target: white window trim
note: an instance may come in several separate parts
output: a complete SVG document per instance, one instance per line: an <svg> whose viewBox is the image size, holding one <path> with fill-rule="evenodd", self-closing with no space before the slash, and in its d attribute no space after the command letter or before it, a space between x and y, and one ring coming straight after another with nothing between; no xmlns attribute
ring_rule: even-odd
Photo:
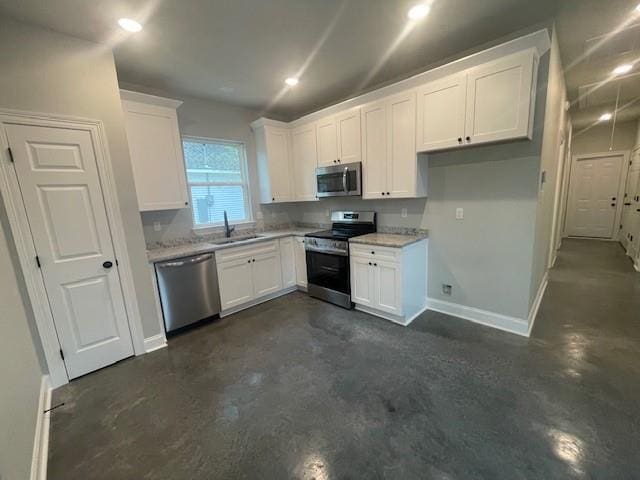
<svg viewBox="0 0 640 480"><path fill-rule="evenodd" d="M189 141L205 143L223 143L242 146L244 161L241 162L241 171L244 182L219 182L220 185L245 185L245 198L248 217L245 221L229 222L230 225L249 228L256 225L253 214L253 205L251 193L251 186L249 177L247 153L246 143L242 141L223 139L211 137L206 137L183 135L181 145L185 162L184 166L190 205L191 214L192 230L196 235L204 235L224 230L224 222L196 225L193 214L193 207L191 199L191 186L199 184L209 184L205 182L195 182L192 184L188 179L186 159L186 155L184 155L184 141Z"/></svg>

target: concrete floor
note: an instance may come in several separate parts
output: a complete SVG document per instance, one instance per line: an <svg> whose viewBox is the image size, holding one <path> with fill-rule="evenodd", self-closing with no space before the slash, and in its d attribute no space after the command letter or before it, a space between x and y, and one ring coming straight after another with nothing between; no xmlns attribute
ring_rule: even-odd
<svg viewBox="0 0 640 480"><path fill-rule="evenodd" d="M429 311L406 329L358 312L345 311L297 292L171 339L169 348L123 362L77 380L56 391L53 400L67 403L52 416L49 479L378 479L638 479L640 472L640 280L618 244L566 239L530 340Z"/></svg>

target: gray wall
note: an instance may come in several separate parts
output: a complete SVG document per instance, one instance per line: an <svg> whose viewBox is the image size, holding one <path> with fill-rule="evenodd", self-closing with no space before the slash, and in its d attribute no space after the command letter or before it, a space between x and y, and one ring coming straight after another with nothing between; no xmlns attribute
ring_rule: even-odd
<svg viewBox="0 0 640 480"><path fill-rule="evenodd" d="M574 132L572 143L572 155L607 152L609 151L613 122L609 123L598 125L588 129L579 129ZM630 150L637 143L636 139L638 132L638 122L633 121L616 124L615 129L613 146L612 150Z"/></svg>
<svg viewBox="0 0 640 480"><path fill-rule="evenodd" d="M259 112L218 102L184 96L136 85L122 83L121 87L129 90L182 100L183 104L177 110L181 135L239 141L245 143L248 165L254 219L260 224L262 220L268 224L289 223L285 208L278 206L272 207L259 205L257 168L254 136L249 124L259 117ZM192 236L192 217L191 208L185 209L141 213L145 238L148 243L165 242ZM160 222L161 232L155 232L153 226L154 222Z"/></svg>
<svg viewBox="0 0 640 480"><path fill-rule="evenodd" d="M541 170L545 172L545 183L540 185L537 205L531 282L529 296L529 309L534 301L548 268L553 223L554 219L554 210L562 141L567 138L568 134L565 130L566 126L566 113L565 109L566 93L563 70L557 38L554 30L552 37L552 43L549 55L549 68L543 139L542 143Z"/></svg>
<svg viewBox="0 0 640 480"><path fill-rule="evenodd" d="M18 22L0 19L0 44L8 47L0 50L0 108L4 108L69 115L101 120L105 128L125 230L127 246L131 260L135 287L140 309L145 337L149 337L159 332L152 287L146 259L145 244L138 210L118 88L115 67L111 50L107 47Z"/></svg>

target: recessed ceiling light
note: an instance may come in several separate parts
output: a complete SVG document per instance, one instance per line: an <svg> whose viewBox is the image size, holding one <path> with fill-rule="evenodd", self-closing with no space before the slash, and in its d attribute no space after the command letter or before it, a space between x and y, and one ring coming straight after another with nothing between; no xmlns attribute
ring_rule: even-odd
<svg viewBox="0 0 640 480"><path fill-rule="evenodd" d="M429 5L423 4L419 4L414 6L409 10L408 15L409 19L414 20L418 20L423 18L429 13L430 9Z"/></svg>
<svg viewBox="0 0 640 480"><path fill-rule="evenodd" d="M129 32L136 33L142 31L142 25L138 22L132 19L126 18L122 18L118 20L119 26L125 30Z"/></svg>
<svg viewBox="0 0 640 480"><path fill-rule="evenodd" d="M286 79L285 82L288 86L295 86L299 83L299 79L295 77L290 77Z"/></svg>
<svg viewBox="0 0 640 480"><path fill-rule="evenodd" d="M612 116L612 114L610 113L604 113L599 117L599 121L602 122L611 120Z"/></svg>
<svg viewBox="0 0 640 480"><path fill-rule="evenodd" d="M632 70L634 65L630 64L622 64L617 67L613 70L613 74L616 75L620 75L625 74Z"/></svg>

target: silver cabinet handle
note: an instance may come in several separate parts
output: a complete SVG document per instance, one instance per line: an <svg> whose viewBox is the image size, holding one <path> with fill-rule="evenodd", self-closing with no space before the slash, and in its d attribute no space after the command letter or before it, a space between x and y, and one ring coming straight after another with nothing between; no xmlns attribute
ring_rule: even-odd
<svg viewBox="0 0 640 480"><path fill-rule="evenodd" d="M348 171L348 167L345 167L344 170L342 179L344 192L347 193L348 193L347 177Z"/></svg>
<svg viewBox="0 0 640 480"><path fill-rule="evenodd" d="M161 268L181 267L187 265L195 264L204 262L213 258L213 254L206 254L184 260L172 262L158 263L157 266Z"/></svg>

